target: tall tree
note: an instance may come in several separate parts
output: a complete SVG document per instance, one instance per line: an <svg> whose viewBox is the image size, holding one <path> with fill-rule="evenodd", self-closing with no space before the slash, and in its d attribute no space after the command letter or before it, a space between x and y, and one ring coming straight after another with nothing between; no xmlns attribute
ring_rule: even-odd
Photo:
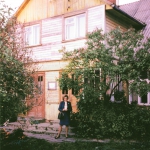
<svg viewBox="0 0 150 150"><path fill-rule="evenodd" d="M24 45L22 37L23 33L22 32L22 28L23 28L22 24L18 23L15 17L11 16L14 12L12 8L10 8L1 1L0 2L1 9L0 18L0 122L1 124L7 120L7 119L11 119L15 117L20 113L25 113L27 109L25 100L27 96L35 95L34 94L34 86L33 81L31 77L35 71L32 63L32 59L30 58L30 54L29 49L25 48Z"/></svg>
<svg viewBox="0 0 150 150"><path fill-rule="evenodd" d="M118 28L108 33L104 34L98 29L87 35L87 41L85 47L73 50L68 52L64 49L60 51L63 53L63 59L70 62L62 72L62 76L59 80L60 87L62 90L65 86L69 89L73 89L74 93L79 100L78 105L78 109L81 109L80 104L81 100L86 102L89 101L94 102L99 99L110 100L112 99L112 93L115 97L115 100L123 101L124 99L128 100L128 92L134 92L141 96L147 94L148 91L150 91L150 84L148 84L149 75L150 67L150 39L143 40L145 39L141 31L137 32L133 28L123 32Z"/></svg>

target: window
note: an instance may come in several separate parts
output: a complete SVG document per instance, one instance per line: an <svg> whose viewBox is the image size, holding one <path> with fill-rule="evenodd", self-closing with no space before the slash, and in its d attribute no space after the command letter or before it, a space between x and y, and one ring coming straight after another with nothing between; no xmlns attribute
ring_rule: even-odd
<svg viewBox="0 0 150 150"><path fill-rule="evenodd" d="M100 82L101 76L101 69L96 69L92 71L91 72L89 77L85 77L84 79L84 83L85 85L89 85L91 87L96 91L97 90L99 90L100 86L99 88L100 84L99 86Z"/></svg>
<svg viewBox="0 0 150 150"><path fill-rule="evenodd" d="M140 78L143 79L150 79L150 71L146 70L148 69L144 69L140 71Z"/></svg>
<svg viewBox="0 0 150 150"><path fill-rule="evenodd" d="M150 105L150 91L149 93L144 95L140 97L138 95L138 104L141 105Z"/></svg>
<svg viewBox="0 0 150 150"><path fill-rule="evenodd" d="M73 83L72 94L74 95L78 95L79 92L78 87L78 79L74 76L76 75L72 74L72 85Z"/></svg>
<svg viewBox="0 0 150 150"><path fill-rule="evenodd" d="M68 82L66 82L68 78L68 76L65 72L64 75L62 72L61 77L63 80L62 94L68 94L69 88L68 90L67 83Z"/></svg>
<svg viewBox="0 0 150 150"><path fill-rule="evenodd" d="M30 46L39 45L40 43L40 26L38 23L37 25L29 26L25 27L25 44L26 46Z"/></svg>
<svg viewBox="0 0 150 150"><path fill-rule="evenodd" d="M65 40L68 40L78 38L85 37L85 30L86 32L85 27L85 14L81 14L76 16L66 18L65 21Z"/></svg>
<svg viewBox="0 0 150 150"><path fill-rule="evenodd" d="M147 103L148 102L147 95L143 95L141 98L141 103Z"/></svg>
<svg viewBox="0 0 150 150"><path fill-rule="evenodd" d="M43 92L43 88L42 90L43 84L43 76L38 76L38 84L39 94L42 94Z"/></svg>
<svg viewBox="0 0 150 150"><path fill-rule="evenodd" d="M62 90L62 94L68 94L68 89L65 85Z"/></svg>
<svg viewBox="0 0 150 150"><path fill-rule="evenodd" d="M115 78L114 81L111 82L110 87L111 92L113 89L113 92L111 96L111 101L122 101L124 96L124 93L122 83L121 76L117 73Z"/></svg>
<svg viewBox="0 0 150 150"><path fill-rule="evenodd" d="M136 101L138 102L138 105L150 105L150 92L148 92L148 93L142 96L141 97L134 93L131 93L129 96L129 103Z"/></svg>

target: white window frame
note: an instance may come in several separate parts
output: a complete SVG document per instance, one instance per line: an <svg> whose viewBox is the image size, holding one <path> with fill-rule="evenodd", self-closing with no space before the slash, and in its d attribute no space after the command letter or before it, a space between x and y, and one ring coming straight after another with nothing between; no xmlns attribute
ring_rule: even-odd
<svg viewBox="0 0 150 150"><path fill-rule="evenodd" d="M147 94L147 103L141 103L141 98L138 94L137 97L137 101L138 105L145 106L150 106L150 90ZM129 104L131 104L133 100L132 97L133 99L133 93L129 94ZM149 79L145 79L145 81L148 83L146 84L150 84L150 80Z"/></svg>
<svg viewBox="0 0 150 150"><path fill-rule="evenodd" d="M25 46L33 46L41 44L40 43L40 24L38 24L34 25L25 27L25 31L24 42Z"/></svg>
<svg viewBox="0 0 150 150"><path fill-rule="evenodd" d="M70 40L78 38L82 38L85 37L86 33L86 15L87 14L83 13L78 15L65 18L65 40ZM81 24L80 22L80 18L82 18L81 20ZM78 31L80 31L81 29L82 33ZM70 29L68 28L72 28L72 30Z"/></svg>
<svg viewBox="0 0 150 150"><path fill-rule="evenodd" d="M138 97L137 101L138 99L137 103L138 101L138 105L145 106L150 106L150 92L148 92L147 97L147 103L143 103L141 102L141 98L138 94L137 98ZM133 100L132 99L132 92L129 96L129 103L130 105Z"/></svg>

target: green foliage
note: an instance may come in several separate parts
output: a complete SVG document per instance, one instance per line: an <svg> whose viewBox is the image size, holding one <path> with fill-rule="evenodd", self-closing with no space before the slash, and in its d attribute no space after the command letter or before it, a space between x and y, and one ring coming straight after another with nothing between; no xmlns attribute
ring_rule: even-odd
<svg viewBox="0 0 150 150"><path fill-rule="evenodd" d="M29 95L33 95L33 91L34 87L33 85L33 81L31 77L34 72L34 68L31 64L32 60L29 56L30 56L30 52L29 49L24 48L24 44L22 38L22 33L20 29L23 27L22 24L18 23L16 19L17 18L12 17L13 10L7 6L1 1L0 2L1 9L0 18L0 108L0 125L8 119L11 121L15 121L19 113L26 113L27 110L25 98Z"/></svg>
<svg viewBox="0 0 150 150"><path fill-rule="evenodd" d="M121 103L114 103L110 102L106 104L105 101L99 101L95 104L93 104L89 102L85 103L84 104L85 107L79 112L74 114L72 114L71 119L74 124L75 122L76 128L76 135L80 137L104 139L104 138L123 139L145 140L150 140L150 128L149 130L150 122L149 116L150 114L150 109L145 107L141 108L134 104L128 105L125 101Z"/></svg>
<svg viewBox="0 0 150 150"><path fill-rule="evenodd" d="M150 125L149 118L148 120L150 114L148 109L145 108L141 109L135 106L128 105L128 100L129 92L133 92L141 96L147 94L150 90L150 84L147 83L148 73L150 70L150 39L144 39L143 35L141 31L135 31L134 29L130 29L124 32L118 28L108 33L104 34L98 29L87 35L86 47L77 49L68 52L64 49L62 50L63 54L63 60L69 60L68 65L64 69L62 73L62 78L58 79L61 90L65 85L69 89L73 89L80 92L75 95L77 99L77 107L79 111L73 118L74 122L78 121L79 122L77 131L78 135L82 135L83 137L106 138L121 138L125 139L132 138L136 138L143 139L147 137L150 137L147 126ZM114 96L114 103L111 103L111 101Z"/></svg>
<svg viewBox="0 0 150 150"><path fill-rule="evenodd" d="M118 87L123 83L129 86L129 91L135 92L141 96L145 94L150 90L150 85L146 83L148 78L148 73L150 69L150 55L149 51L150 43L150 39L145 40L143 36L142 32L138 32L133 29L130 29L124 32L118 28L110 32L103 35L98 29L87 35L87 39L86 46L83 48L76 49L73 51L66 52L68 51L64 49L62 51L64 60L69 60L69 64L64 69L62 73L62 78L58 79L61 90L65 85L70 89L74 89L81 92L74 96L78 97L80 94L88 97L92 93L93 96L102 99L106 99L106 96L110 100L112 95L116 90L120 91ZM143 71L146 74L143 77ZM72 78L72 75L74 75L75 79Z"/></svg>
<svg viewBox="0 0 150 150"><path fill-rule="evenodd" d="M114 95L115 101L121 101L125 100L124 94L126 93L123 91L118 91L118 90L114 92Z"/></svg>

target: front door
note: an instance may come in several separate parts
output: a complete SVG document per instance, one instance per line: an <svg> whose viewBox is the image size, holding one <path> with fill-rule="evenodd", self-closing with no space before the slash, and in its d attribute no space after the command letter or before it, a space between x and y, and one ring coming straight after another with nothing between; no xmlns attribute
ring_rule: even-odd
<svg viewBox="0 0 150 150"><path fill-rule="evenodd" d="M33 78L34 80L35 87L37 88L37 92L34 98L28 101L30 102L27 104L33 104L30 106L32 106L30 110L28 111L27 115L31 117L31 116L34 117L41 118L45 118L45 74L43 73L37 73L39 74L35 74Z"/></svg>

